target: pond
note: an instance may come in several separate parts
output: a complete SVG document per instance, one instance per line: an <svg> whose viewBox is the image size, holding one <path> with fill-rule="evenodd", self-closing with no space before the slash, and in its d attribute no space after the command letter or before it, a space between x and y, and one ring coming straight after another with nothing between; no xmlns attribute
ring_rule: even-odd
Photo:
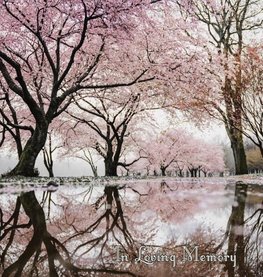
<svg viewBox="0 0 263 277"><path fill-rule="evenodd" d="M0 234L1 276L136 276L176 276L180 277L217 276L263 276L263 185L256 182L232 181L222 178L206 178L202 179L178 178L157 179L143 180L108 180L89 182L65 182L58 186L52 181L46 186L30 184L24 185L20 183L2 184L0 191Z"/></svg>

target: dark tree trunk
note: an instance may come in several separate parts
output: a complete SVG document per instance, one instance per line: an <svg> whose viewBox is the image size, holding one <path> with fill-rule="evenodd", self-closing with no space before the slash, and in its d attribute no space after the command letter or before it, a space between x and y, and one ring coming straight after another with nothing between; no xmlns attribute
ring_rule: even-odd
<svg viewBox="0 0 263 277"><path fill-rule="evenodd" d="M49 177L54 177L53 167L52 169L52 167L48 169Z"/></svg>
<svg viewBox="0 0 263 277"><path fill-rule="evenodd" d="M117 176L117 164L116 164L111 160L113 159L107 158L104 160L105 166L105 176Z"/></svg>
<svg viewBox="0 0 263 277"><path fill-rule="evenodd" d="M9 173L7 175L13 176L14 175L19 175L31 177L32 176L36 176L36 173L34 169L35 165L36 159L38 155L42 149L44 147L47 136L48 124L45 122L41 124L37 124L33 134L27 142L22 152L18 163L14 169Z"/></svg>
<svg viewBox="0 0 263 277"><path fill-rule="evenodd" d="M197 177L197 175L198 169L194 168L193 168L189 170L191 175L191 177Z"/></svg>
<svg viewBox="0 0 263 277"><path fill-rule="evenodd" d="M248 170L243 140L242 133L243 133L242 120L242 114L241 107L242 103L241 92L241 83L240 76L241 72L237 71L237 77L238 83L234 91L231 86L231 80L228 78L226 78L225 91L226 93L224 94L226 109L225 125L228 136L230 140L234 158L235 164L235 174L238 175L243 174L247 174ZM232 96L235 95L235 97Z"/></svg>
<svg viewBox="0 0 263 277"><path fill-rule="evenodd" d="M161 172L162 176L166 176L166 168L164 167L159 168L161 169Z"/></svg>
<svg viewBox="0 0 263 277"><path fill-rule="evenodd" d="M243 141L242 134L239 130L235 130L233 135L231 135L229 136L231 141L231 147L233 152L235 164L235 174L237 175L246 174L248 173L248 169L246 160L246 156Z"/></svg>

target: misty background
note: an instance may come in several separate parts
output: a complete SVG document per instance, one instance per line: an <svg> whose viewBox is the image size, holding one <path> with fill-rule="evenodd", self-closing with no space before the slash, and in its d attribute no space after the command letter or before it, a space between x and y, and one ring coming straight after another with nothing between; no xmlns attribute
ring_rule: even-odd
<svg viewBox="0 0 263 277"><path fill-rule="evenodd" d="M93 176L92 171L88 163L78 158L69 157L65 158L58 158L56 151L54 154L54 171L55 177L66 176L64 177L75 176ZM212 142L218 144L230 145L227 135L223 126L217 125L212 123L209 127L204 127L198 128L191 123L183 122L182 124L178 123L175 127L182 127L192 133L194 137L200 138L207 142ZM6 173L14 168L18 161L17 158L16 149L15 149L8 151L4 150L0 151L0 174ZM164 129L168 127L171 127L170 122L162 111L159 111L156 117L156 123L160 129ZM39 170L40 176L48 176L48 172L44 165L43 160L43 156L42 151L37 159L36 166ZM104 176L105 172L103 159L100 159L96 164L98 168L98 176ZM122 172L125 173L125 170Z"/></svg>

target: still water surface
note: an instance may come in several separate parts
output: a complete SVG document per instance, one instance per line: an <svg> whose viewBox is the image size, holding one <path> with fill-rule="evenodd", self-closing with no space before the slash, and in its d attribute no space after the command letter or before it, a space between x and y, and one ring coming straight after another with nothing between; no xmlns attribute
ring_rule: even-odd
<svg viewBox="0 0 263 277"><path fill-rule="evenodd" d="M263 276L263 185L240 182L229 182L223 179L170 179L138 180L107 182L63 184L57 187L53 186L21 189L21 186L4 185L0 191L0 248L1 261L0 276L148 276L176 276L180 277L217 276L252 276L259 277Z"/></svg>

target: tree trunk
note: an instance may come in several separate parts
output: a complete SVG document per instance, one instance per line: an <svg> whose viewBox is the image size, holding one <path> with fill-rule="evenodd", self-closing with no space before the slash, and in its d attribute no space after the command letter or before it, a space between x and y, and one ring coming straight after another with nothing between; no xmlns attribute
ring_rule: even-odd
<svg viewBox="0 0 263 277"><path fill-rule="evenodd" d="M226 116L224 120L227 133L230 140L235 162L235 174L238 175L243 174L247 174L248 172L247 164L246 159L242 134L243 133L242 118L242 113L241 108L242 104L241 81L241 69L239 65L236 76L237 83L234 89L231 86L231 80L226 76L224 91L224 96L226 108ZM239 57L238 64L241 64L240 57Z"/></svg>
<svg viewBox="0 0 263 277"><path fill-rule="evenodd" d="M41 124L37 124L33 134L27 142L22 152L18 163L14 169L9 173L7 175L13 176L14 175L19 175L31 177L37 175L34 169L36 160L38 155L44 146L47 137L48 123L44 122Z"/></svg>
<svg viewBox="0 0 263 277"><path fill-rule="evenodd" d="M184 177L183 171L181 170L179 170L178 175L178 177Z"/></svg>
<svg viewBox="0 0 263 277"><path fill-rule="evenodd" d="M94 177L98 177L98 173L97 166L91 166L91 167Z"/></svg>
<svg viewBox="0 0 263 277"><path fill-rule="evenodd" d="M193 168L189 170L191 175L191 177L197 177L197 175L198 169L194 168Z"/></svg>
<svg viewBox="0 0 263 277"><path fill-rule="evenodd" d="M54 177L53 164L53 154L54 150L52 150L52 140L51 133L48 133L48 138L49 142L47 147L43 147L42 153L43 151L44 164L49 174L49 177Z"/></svg>
<svg viewBox="0 0 263 277"><path fill-rule="evenodd" d="M248 173L248 169L246 160L246 156L243 142L242 133L238 130L234 130L234 134L229 136L231 143L231 147L233 152L235 164L235 174L237 175L246 174Z"/></svg>
<svg viewBox="0 0 263 277"><path fill-rule="evenodd" d="M53 166L53 161L52 156L48 157L48 153L45 152L45 150L43 150L44 160L44 164L49 174L49 177L54 177Z"/></svg>
<svg viewBox="0 0 263 277"><path fill-rule="evenodd" d="M48 169L49 175L49 177L54 177L53 167L52 169L52 167Z"/></svg>
<svg viewBox="0 0 263 277"><path fill-rule="evenodd" d="M161 168L161 172L162 176L166 176L166 168L161 166L160 170Z"/></svg>
<svg viewBox="0 0 263 277"><path fill-rule="evenodd" d="M104 160L105 166L105 176L117 176L117 165L111 160L113 159L107 158Z"/></svg>

